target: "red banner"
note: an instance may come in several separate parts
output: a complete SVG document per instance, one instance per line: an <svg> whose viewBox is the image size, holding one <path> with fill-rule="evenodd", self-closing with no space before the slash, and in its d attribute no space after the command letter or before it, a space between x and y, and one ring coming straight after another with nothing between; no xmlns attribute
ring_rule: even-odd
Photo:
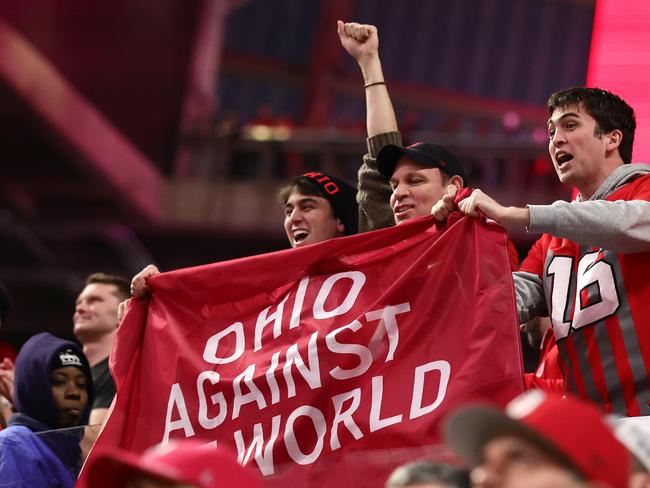
<svg viewBox="0 0 650 488"><path fill-rule="evenodd" d="M271 486L283 486L290 480L292 486L382 486L391 468L439 446L439 421L453 406L476 398L487 398L502 404L523 390L523 375L514 294L503 229L465 217L440 234L428 219L418 219L393 228L334 240L317 245L160 274L149 281L154 292L150 301L133 301L119 330L110 361L118 392L111 416L94 450L115 446L137 451L173 438L196 437L233 450L244 464L257 467Z"/></svg>

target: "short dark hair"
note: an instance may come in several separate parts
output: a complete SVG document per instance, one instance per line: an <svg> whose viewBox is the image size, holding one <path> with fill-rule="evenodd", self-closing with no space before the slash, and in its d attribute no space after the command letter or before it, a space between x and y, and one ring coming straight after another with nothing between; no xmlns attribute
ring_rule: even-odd
<svg viewBox="0 0 650 488"><path fill-rule="evenodd" d="M130 283L128 279L121 276L97 272L99 273L94 273L88 276L85 283L86 285L97 284L103 284L114 285L117 289L117 297L124 301L130 297Z"/></svg>
<svg viewBox="0 0 650 488"><path fill-rule="evenodd" d="M296 177L289 185L282 188L279 192L280 201L285 206L292 192L298 192L304 195L318 196L326 199L330 204L331 212L334 218L338 219L343 225L345 230L344 235L352 235L358 233L358 218L359 220L357 197L357 189L345 181L333 175L318 171L312 171Z"/></svg>
<svg viewBox="0 0 650 488"><path fill-rule="evenodd" d="M278 193L278 197L281 204L284 206L293 192L297 192L307 196L315 196L324 198L328 202L333 217L344 223L342 216L338 214L333 204L321 188L310 180L305 178L298 178L297 180L281 188Z"/></svg>
<svg viewBox="0 0 650 488"><path fill-rule="evenodd" d="M386 482L385 488L398 488L427 483L439 483L451 488L470 488L470 482L469 474L467 470L459 467L431 462L426 460L421 460L402 465L395 469Z"/></svg>
<svg viewBox="0 0 650 488"><path fill-rule="evenodd" d="M575 87L553 93L549 98L547 104L549 116L558 108L565 108L569 106L576 106L581 108L594 118L597 124L595 135L599 136L617 129L622 132L622 138L619 147L619 153L625 165L631 163L636 123L634 110L620 97L610 92L597 88Z"/></svg>
<svg viewBox="0 0 650 488"><path fill-rule="evenodd" d="M322 189L310 180L305 178L299 178L287 185L286 185L279 190L278 195L279 200L282 205L286 205L287 202L290 196L293 192L298 192L304 195L317 196L327 199L329 201L328 197L324 193ZM332 211L334 212L333 206Z"/></svg>

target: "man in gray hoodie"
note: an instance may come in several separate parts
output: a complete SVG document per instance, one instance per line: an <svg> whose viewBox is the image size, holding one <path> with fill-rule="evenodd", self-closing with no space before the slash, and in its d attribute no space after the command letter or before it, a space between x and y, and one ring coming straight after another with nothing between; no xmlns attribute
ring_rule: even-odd
<svg viewBox="0 0 650 488"><path fill-rule="evenodd" d="M554 93L548 100L548 128L550 157L561 182L580 191L574 202L557 201L549 205L529 205L523 208L503 206L477 188L457 206L466 215L476 216L479 209L489 218L507 226L524 226L531 232L545 233L534 245L518 272L513 273L520 323L539 315L550 315L559 353L559 361L564 373L566 390L601 404L608 411L630 416L650 415L650 165L630 164L636 124L633 109L617 95L595 88L572 88ZM456 207L454 201L456 189L449 186L448 193L431 209L435 219L444 220Z"/></svg>

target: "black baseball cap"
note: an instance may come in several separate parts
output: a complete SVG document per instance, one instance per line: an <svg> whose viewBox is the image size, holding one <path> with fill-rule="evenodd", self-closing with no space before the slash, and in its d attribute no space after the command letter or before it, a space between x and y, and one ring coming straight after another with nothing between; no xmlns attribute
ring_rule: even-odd
<svg viewBox="0 0 650 488"><path fill-rule="evenodd" d="M293 181L305 180L317 187L323 197L327 199L331 204L335 215L344 223L346 235L358 234L358 216L357 189L340 178L324 172L312 171L298 177Z"/></svg>
<svg viewBox="0 0 650 488"><path fill-rule="evenodd" d="M467 179L464 171L459 161L445 148L439 145L421 142L417 142L409 146L405 147L394 145L386 145L379 152L377 156L377 166L380 173L388 179L392 177L396 165L398 160L401 156L405 156L414 161L425 166L435 167L440 169L450 177L457 175L461 177L466 187Z"/></svg>

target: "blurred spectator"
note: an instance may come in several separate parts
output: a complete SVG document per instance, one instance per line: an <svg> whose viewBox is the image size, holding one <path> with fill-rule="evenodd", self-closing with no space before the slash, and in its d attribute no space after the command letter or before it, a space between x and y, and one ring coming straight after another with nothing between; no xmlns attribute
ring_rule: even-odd
<svg viewBox="0 0 650 488"><path fill-rule="evenodd" d="M106 451L93 456L88 465L88 486L95 488L120 488L124 487L171 488L177 487L194 488L260 488L262 484L258 476L248 469L237 464L234 455L223 450L207 446L196 440L184 440L170 443L164 447L154 447L141 454L118 450Z"/></svg>
<svg viewBox="0 0 650 488"><path fill-rule="evenodd" d="M558 467L548 466L543 469L531 470L514 477L509 478L505 484L501 485L504 488L601 488L604 486L600 483L594 483L583 480L577 477L565 469ZM474 486L482 486L478 484Z"/></svg>
<svg viewBox="0 0 650 488"><path fill-rule="evenodd" d="M7 427L11 416L14 412L13 411L13 406L11 402L5 397L0 395L0 430L1 430Z"/></svg>
<svg viewBox="0 0 650 488"><path fill-rule="evenodd" d="M0 396L4 398L11 403L13 403L13 389L14 367L14 361L6 355L12 356L15 359L14 351L8 346L0 348L0 357L2 358L0 361Z"/></svg>
<svg viewBox="0 0 650 488"><path fill-rule="evenodd" d="M91 416L91 423L101 423L115 394L115 388L108 369L108 358L118 326L117 311L120 302L129 297L129 286L127 278L101 273L90 274L86 281L86 285L77 298L73 319L74 325L74 334L81 343L92 369L96 393Z"/></svg>
<svg viewBox="0 0 650 488"><path fill-rule="evenodd" d="M464 469L448 465L435 463L426 460L422 460L403 465L395 469L386 482L385 488L401 488L405 487L434 488L469 488L470 484L469 473Z"/></svg>
<svg viewBox="0 0 650 488"><path fill-rule="evenodd" d="M0 341L0 429L6 426L8 419L7 415L12 414L13 392L14 362L16 356L16 351L10 345L3 341ZM2 325L6 321L12 306L12 301L9 293L5 286L0 281L0 330Z"/></svg>
<svg viewBox="0 0 650 488"><path fill-rule="evenodd" d="M16 360L14 401L17 411L11 418L8 428L0 432L0 486L57 487L73 487L81 462L81 450L79 444L84 430L73 428L87 423L93 398L92 380L88 361L77 344L54 337L48 333L41 333L30 338L23 346Z"/></svg>
<svg viewBox="0 0 650 488"><path fill-rule="evenodd" d="M6 321L8 315L11 309L12 303L9 293L5 286L0 282L0 328L5 320Z"/></svg>
<svg viewBox="0 0 650 488"><path fill-rule="evenodd" d="M650 488L650 429L645 423L636 421L638 419L620 418L613 421L612 423L616 437L628 450L632 456L629 488Z"/></svg>
<svg viewBox="0 0 650 488"><path fill-rule="evenodd" d="M613 488L623 488L627 487L630 462L626 449L617 439L596 406L573 397L563 397L538 390L533 390L517 397L507 405L505 412L493 407L478 405L463 407L451 416L445 426L445 435L449 444L472 470L471 476L473 484L478 487L524 486L520 480L526 477L534 477L543 480L545 476L554 477L561 475L574 482L594 482Z"/></svg>
<svg viewBox="0 0 650 488"><path fill-rule="evenodd" d="M77 298L73 317L74 327L74 334L83 346L83 350L92 368L92 374L95 391L95 396L89 421L89 426L100 425L104 422L115 393L115 386L108 367L108 359L118 325L118 310L120 302L129 298L129 283L126 278L102 273L90 274L86 281L86 285ZM83 450L87 452L99 433L99 428L88 428Z"/></svg>

